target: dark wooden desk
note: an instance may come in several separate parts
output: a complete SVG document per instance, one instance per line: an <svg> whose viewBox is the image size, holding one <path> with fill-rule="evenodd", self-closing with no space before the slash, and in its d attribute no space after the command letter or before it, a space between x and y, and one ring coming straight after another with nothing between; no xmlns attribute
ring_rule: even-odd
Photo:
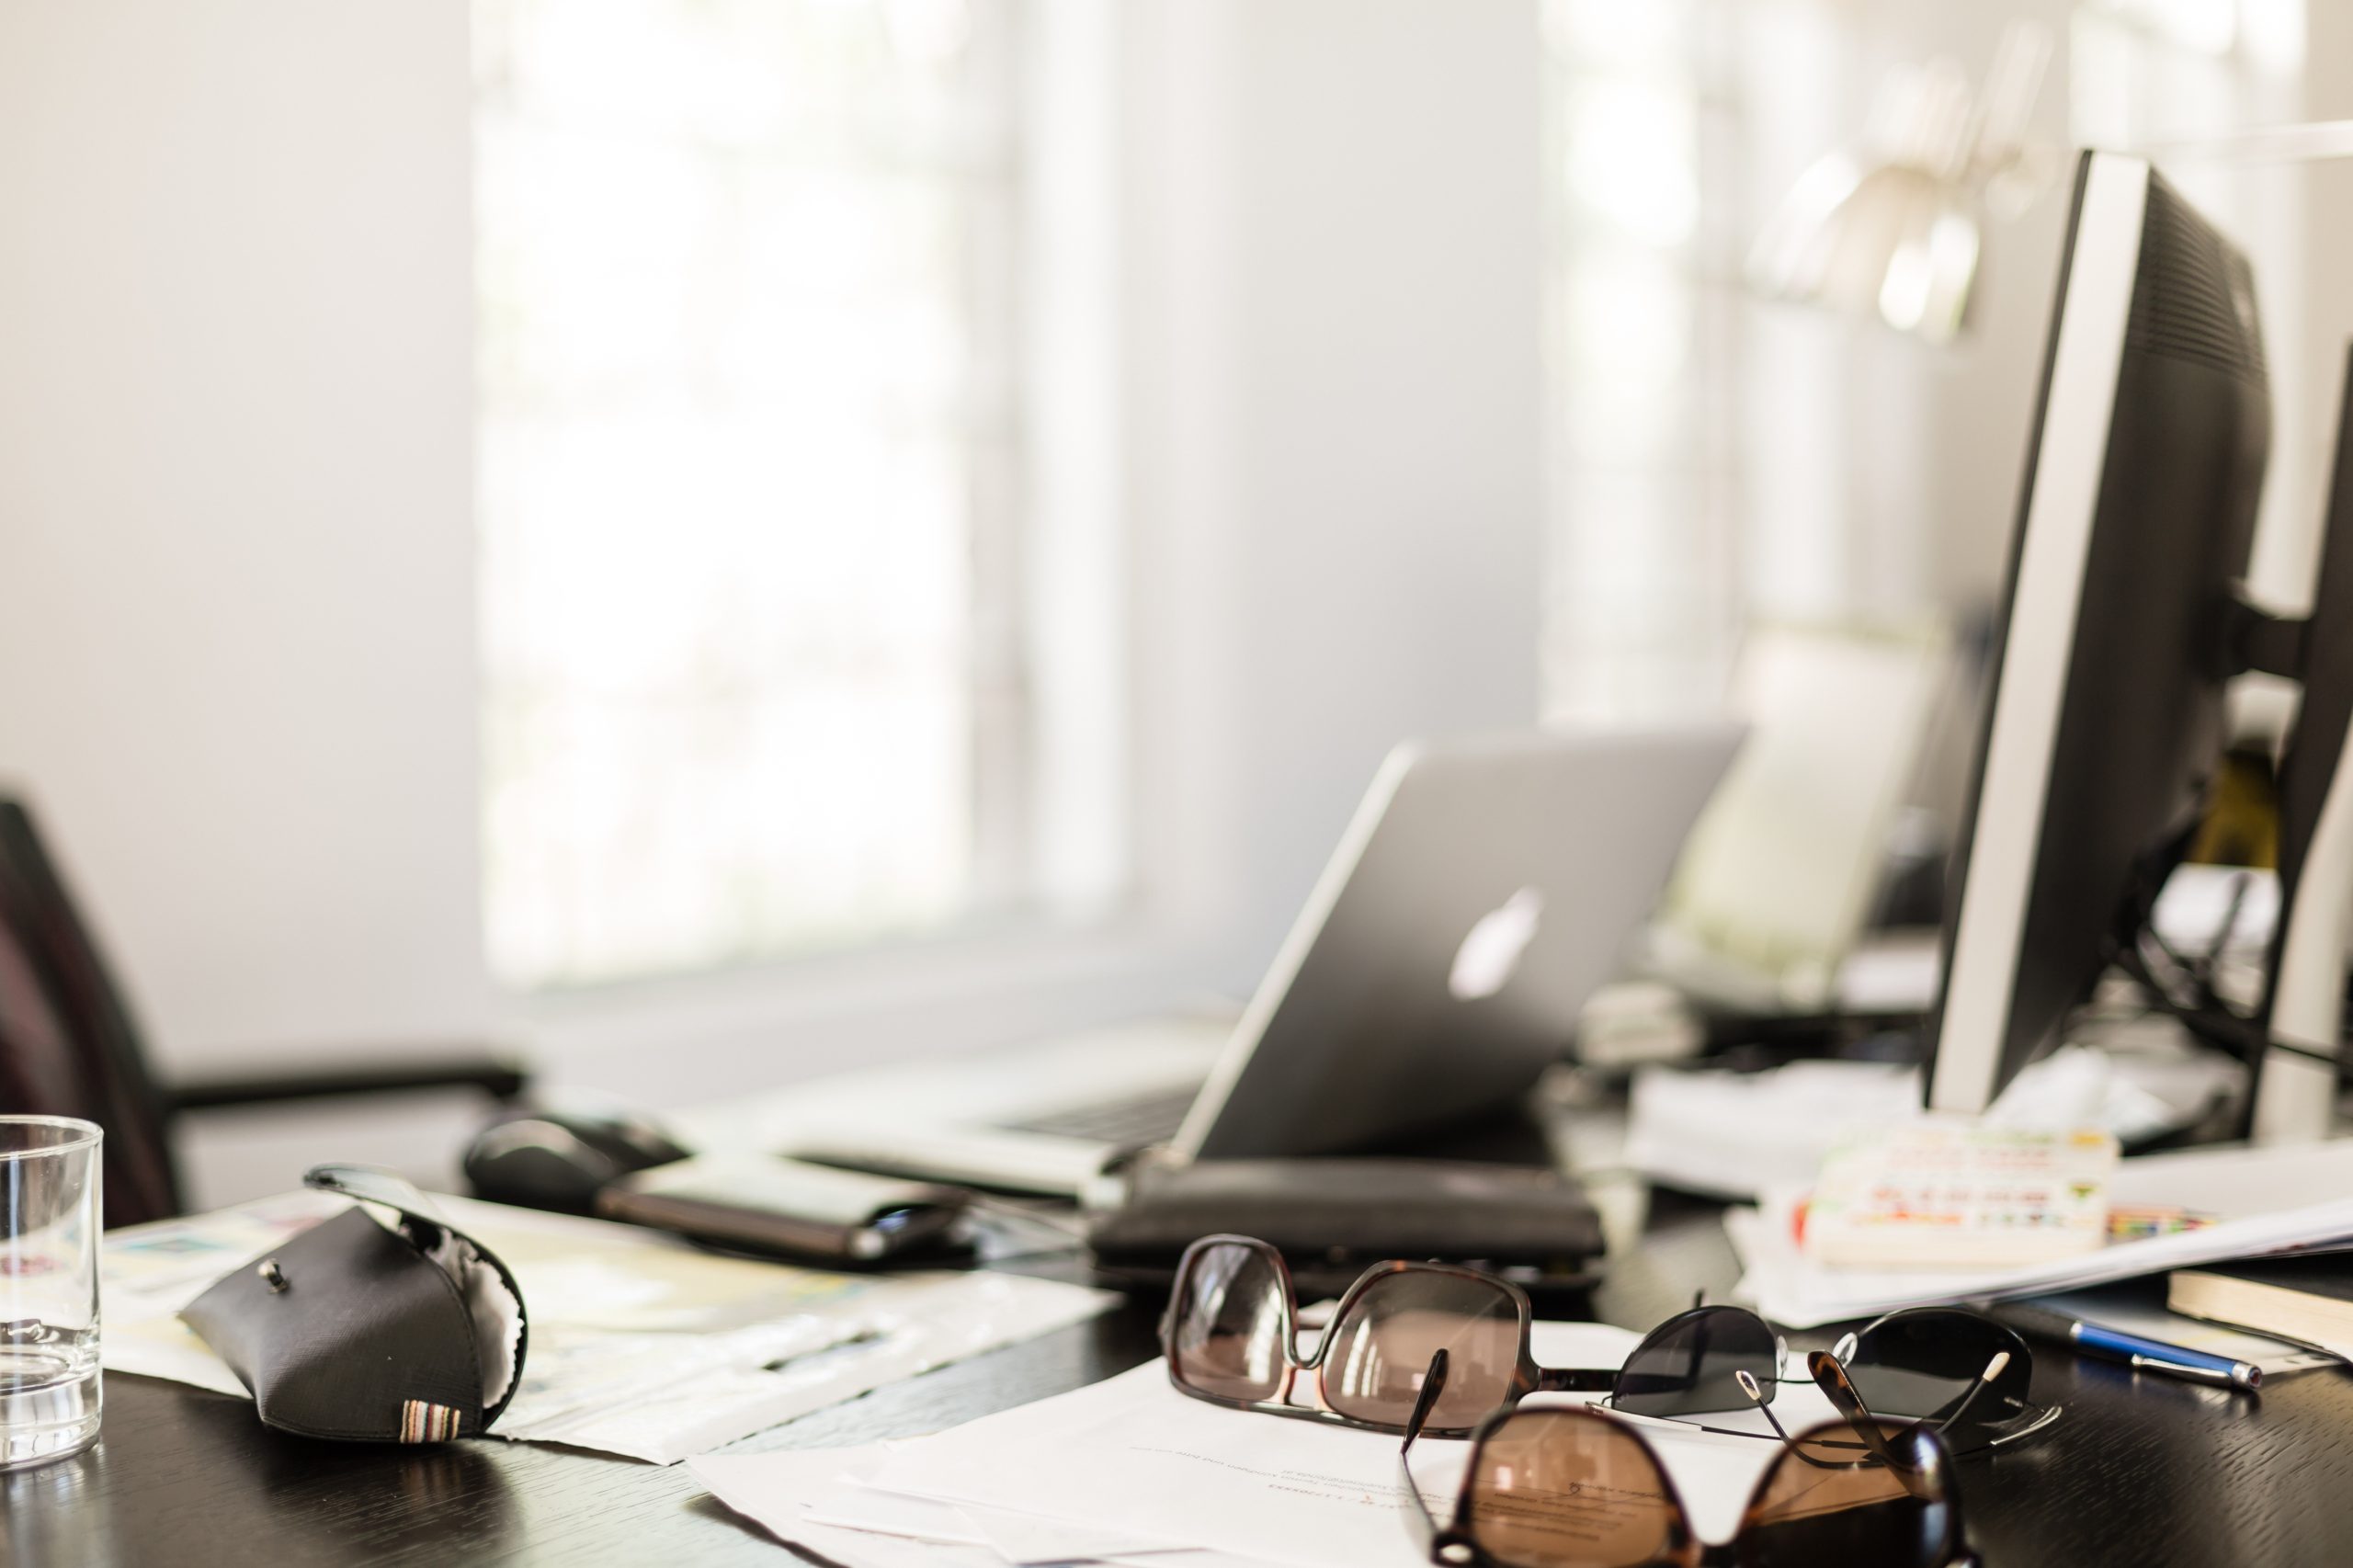
<svg viewBox="0 0 2353 1568"><path fill-rule="evenodd" d="M688 1472L535 1445L484 1441L419 1451L312 1442L267 1432L242 1402L138 1377L109 1377L103 1441L88 1455L0 1480L4 1561L34 1568L333 1564L791 1564L796 1559L702 1494ZM2193 1387L2048 1352L2037 1359L2036 1396L2068 1407L2061 1424L2020 1452L1965 1460L1962 1474L1971 1532L1990 1568L2245 1567L2353 1562L2353 1377L2327 1372L2282 1381L2259 1399ZM1152 1312L1133 1305L1099 1321L872 1394L750 1440L751 1449L842 1444L921 1433L1097 1380L1153 1357ZM1726 1290L1735 1267L1711 1212L1686 1207L1655 1221L1643 1252L1620 1263L1596 1305L1604 1319L1641 1329L1688 1303L1693 1289Z"/></svg>

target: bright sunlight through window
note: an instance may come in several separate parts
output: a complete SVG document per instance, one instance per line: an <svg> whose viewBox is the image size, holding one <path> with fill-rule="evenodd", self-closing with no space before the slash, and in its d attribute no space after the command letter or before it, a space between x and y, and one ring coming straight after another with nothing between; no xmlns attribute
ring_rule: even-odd
<svg viewBox="0 0 2353 1568"><path fill-rule="evenodd" d="M512 984L541 986L699 971L931 928L1010 909L1029 893L1032 712L1024 671L1017 395L1019 126L1013 0L480 0L477 10L477 194L487 931L495 970Z"/></svg>

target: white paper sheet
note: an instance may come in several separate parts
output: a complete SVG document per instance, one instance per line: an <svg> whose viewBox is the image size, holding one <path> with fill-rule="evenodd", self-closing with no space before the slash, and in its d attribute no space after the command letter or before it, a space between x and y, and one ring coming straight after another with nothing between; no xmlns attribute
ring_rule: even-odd
<svg viewBox="0 0 2353 1568"><path fill-rule="evenodd" d="M1054 1563L1076 1561L1152 1561L1163 1568L1198 1568L1202 1551L1178 1543L1138 1535L1129 1528L1102 1527L968 1506L965 1516L985 1540L1010 1562L1020 1564Z"/></svg>
<svg viewBox="0 0 2353 1568"><path fill-rule="evenodd" d="M845 1471L853 1482L805 1500L808 1518L849 1528L986 1542L1014 1563L1142 1558L1198 1551L1188 1541L1151 1535L1123 1522L1109 1527L1039 1513L1025 1513L973 1502L960 1504L874 1487L870 1482L881 1464L880 1455L872 1468ZM1074 1421L1112 1412L1132 1396L1116 1379L995 1415L959 1430L962 1439L1006 1446L1046 1444ZM938 1439L925 1438L886 1446L893 1453ZM956 1522L951 1528L941 1515L952 1515Z"/></svg>
<svg viewBox="0 0 2353 1568"><path fill-rule="evenodd" d="M1119 1528L1305 1568L1426 1568L1404 1525L1396 1488L1398 1441L1392 1437L1215 1407L1174 1391L1155 1363L1084 1391L894 1449L872 1483L881 1489ZM1677 1483L1703 1538L1722 1539L1733 1531L1755 1482L1780 1449L1771 1440L1709 1435L1675 1421L1638 1423ZM1615 1367L1639 1337L1601 1324L1537 1324L1537 1356L1546 1365ZM1449 1507L1466 1452L1462 1444L1433 1441L1415 1449L1416 1481L1440 1509ZM1793 1430L1834 1415L1828 1402L1808 1382L1783 1383L1774 1409ZM1753 1414L1709 1418L1711 1424L1765 1431Z"/></svg>
<svg viewBox="0 0 2353 1568"><path fill-rule="evenodd" d="M1630 1166L1663 1185L1751 1203L1781 1186L1808 1183L1831 1151L1859 1133L1924 1118L1918 1069L1861 1062L1799 1062L1757 1073L1654 1066L1633 1078L1624 1155ZM2214 1054L2149 1045L2133 1050L2111 1051L2076 1044L2063 1048L2021 1073L1984 1119L1996 1125L2070 1130L2079 1125L2103 1128L2128 1141L2157 1135L2197 1120L2242 1076L2244 1068Z"/></svg>
<svg viewBox="0 0 2353 1568"><path fill-rule="evenodd" d="M1066 1526L875 1490L866 1483L889 1457L885 1444L847 1449L787 1451L753 1455L702 1455L688 1461L690 1470L724 1503L783 1540L796 1541L853 1568L1006 1568L1010 1565L1107 1562L1142 1568L1269 1568L1259 1561L1193 1549L1133 1550L1119 1532ZM1091 1538L1101 1550L1084 1550L1082 1543Z"/></svg>
<svg viewBox="0 0 2353 1568"><path fill-rule="evenodd" d="M2093 1253L2008 1269L1918 1271L1830 1269L1805 1257L1795 1238L1795 1215L1804 1189L1777 1187L1757 1209L1728 1211L1725 1225L1746 1270L1739 1290L1768 1319L1790 1327L1811 1327L1915 1305L2073 1290L2183 1267L2353 1239L2353 1140L2298 1147L2204 1149L2122 1161L2111 1185L2112 1200L2120 1205L2180 1208L2215 1216L2219 1221L2202 1229L2110 1244Z"/></svg>
<svg viewBox="0 0 2353 1568"><path fill-rule="evenodd" d="M654 1231L437 1197L449 1219L501 1256L514 1272L529 1311L529 1345L521 1384L493 1436L564 1443L668 1464L897 1381L1087 1318L1117 1302L1115 1294L1007 1274L958 1272L849 1276L711 1255ZM347 1199L301 1192L213 1214L110 1233L104 1250L105 1367L243 1395L243 1384L175 1315L222 1273L347 1206Z"/></svg>
<svg viewBox="0 0 2353 1568"><path fill-rule="evenodd" d="M1624 1158L1631 1167L1663 1185L1733 1199L1753 1200L1768 1185L1810 1179L1828 1153L1857 1132L1916 1116L1920 1090L1916 1070L1878 1062L1801 1062L1756 1073L1652 1068L1636 1074L1631 1089Z"/></svg>
<svg viewBox="0 0 2353 1568"><path fill-rule="evenodd" d="M842 1484L843 1474L872 1471L884 1457L879 1445L855 1449L793 1450L745 1456L706 1455L689 1460L691 1471L726 1506L757 1522L778 1539L800 1543L850 1568L1006 1568L1006 1559L984 1543L845 1528L809 1520L800 1498L821 1494Z"/></svg>

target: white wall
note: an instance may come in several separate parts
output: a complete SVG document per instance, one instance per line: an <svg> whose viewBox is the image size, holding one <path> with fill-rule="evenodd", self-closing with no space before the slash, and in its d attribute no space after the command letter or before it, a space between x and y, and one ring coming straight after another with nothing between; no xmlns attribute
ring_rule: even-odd
<svg viewBox="0 0 2353 1568"><path fill-rule="evenodd" d="M1543 533L1540 113L1535 6L1527 0L1164 0L1130 9L1140 62L1131 196L1136 336L1134 514L1146 552L1137 585L1154 662L1142 710L1171 719L1147 744L1145 810L1165 824L1160 870L1220 932L1220 979L1246 987L1279 939L1382 754L1404 734L1531 722L1538 710L1538 626Z"/></svg>
<svg viewBox="0 0 2353 1568"><path fill-rule="evenodd" d="M183 1064L324 1039L479 1031L494 1016L479 955L474 798L468 31L463 0L16 0L0 9L0 776L28 790L137 993L161 1057Z"/></svg>
<svg viewBox="0 0 2353 1568"><path fill-rule="evenodd" d="M1256 977L1384 748L1400 734L1526 722L1536 710L1540 411L1536 37L1531 0L1137 0L1120 8L1124 525L1132 529L1139 839L1151 901L1128 922L1088 939L953 945L517 1006L491 993L479 955L472 527L468 42L460 0L19 0L0 11L0 772L36 793L169 1062L202 1066L234 1048L513 1026L540 1044L558 1075L661 1104L759 1085L823 1067L1055 1027Z"/></svg>

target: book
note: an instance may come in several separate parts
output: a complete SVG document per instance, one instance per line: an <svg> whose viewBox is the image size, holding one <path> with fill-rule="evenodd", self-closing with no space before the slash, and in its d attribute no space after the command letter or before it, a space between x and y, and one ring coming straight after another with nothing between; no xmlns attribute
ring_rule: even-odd
<svg viewBox="0 0 2353 1568"><path fill-rule="evenodd" d="M2109 1180L2119 1159L2116 1140L2100 1131L2058 1132L1924 1120L1841 1146L1826 1159L1802 1217L1802 1244L1810 1260L1825 1267L1851 1269L1976 1269L2014 1267L2075 1256L2105 1245L2109 1218Z"/></svg>
<svg viewBox="0 0 2353 1568"><path fill-rule="evenodd" d="M1800 1222L1806 1189L1790 1184L1768 1187L1758 1209L1727 1210L1724 1221L1761 1313L1784 1327L1814 1327L1920 1305L2049 1293L2149 1276L2164 1275L2262 1256L2353 1246L2353 1138L2311 1143L2265 1146L2222 1145L2138 1156L2118 1163L2106 1191L2111 1225L2121 1215L2133 1233L2094 1249L2059 1258L2009 1267L1840 1269L1824 1267L1804 1250ZM2160 1213L2174 1217L2160 1226L2147 1222Z"/></svg>
<svg viewBox="0 0 2353 1568"><path fill-rule="evenodd" d="M2230 1263L2175 1271L2168 1281L2167 1302L2171 1311L2210 1321L2225 1323L2353 1357L2353 1251L2326 1251Z"/></svg>

